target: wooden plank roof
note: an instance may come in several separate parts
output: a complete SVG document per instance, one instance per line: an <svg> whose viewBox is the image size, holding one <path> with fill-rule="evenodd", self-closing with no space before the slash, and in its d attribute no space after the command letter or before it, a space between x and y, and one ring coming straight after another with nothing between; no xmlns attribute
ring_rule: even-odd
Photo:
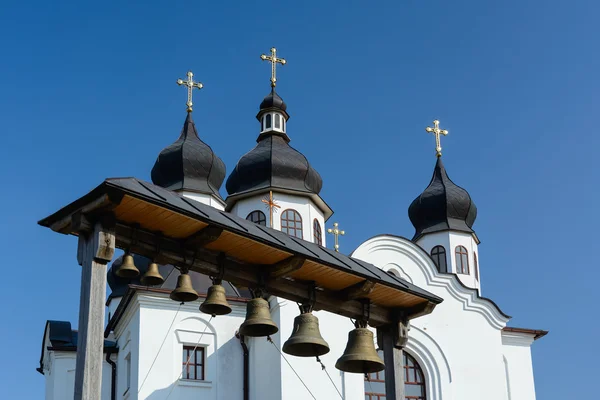
<svg viewBox="0 0 600 400"><path fill-rule="evenodd" d="M374 305L388 309L413 309L428 305L426 313L430 312L442 299L396 276L389 274L375 266L310 242L292 237L279 231L253 223L237 216L187 198L158 186L133 178L112 178L105 181L89 193L42 220L38 224L66 234L78 234L72 222L74 213L91 213L98 209L109 206L117 221L130 226L135 226L146 231L159 232L165 237L181 241L188 239L209 226L223 230L216 239L201 247L210 251L222 253L244 264L261 265L272 265L294 257L301 257L303 261L301 266L286 275L288 280L312 281L321 289L337 292L368 281L374 286L367 296Z"/></svg>

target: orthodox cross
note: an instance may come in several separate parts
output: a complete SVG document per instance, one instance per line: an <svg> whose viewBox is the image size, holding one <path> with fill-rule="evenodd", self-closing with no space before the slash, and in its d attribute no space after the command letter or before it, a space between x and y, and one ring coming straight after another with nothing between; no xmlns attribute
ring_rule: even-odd
<svg viewBox="0 0 600 400"><path fill-rule="evenodd" d="M442 153L441 152L442 148L441 146L440 135L447 135L448 131L447 130L443 130L439 128L439 120L434 120L433 122L434 126L433 128L429 127L429 126L424 129L429 133L433 132L435 136L436 142L436 155L437 157L441 157Z"/></svg>
<svg viewBox="0 0 600 400"><path fill-rule="evenodd" d="M273 194L271 190L268 196L267 196L261 200L264 204L265 203L270 212L270 227L273 228L274 210L275 212L277 208L281 208L281 206L277 204L273 198Z"/></svg>
<svg viewBox="0 0 600 400"><path fill-rule="evenodd" d="M336 221L333 225L333 228L330 228L326 231L330 234L334 234L334 248L336 252L339 252L339 236L341 235L345 235L345 231L339 229L339 225Z"/></svg>
<svg viewBox="0 0 600 400"><path fill-rule="evenodd" d="M266 60L270 62L271 62L271 86L274 87L276 86L276 64L279 63L283 65L287 64L286 63L286 60L282 58L277 58L276 53L277 49L273 46L270 50L272 55L268 56L264 54L260 56L262 60Z"/></svg>
<svg viewBox="0 0 600 400"><path fill-rule="evenodd" d="M194 88L201 89L203 88L203 84L199 82L194 82L193 79L193 73L190 71L187 72L187 78L189 78L185 81L181 79L178 79L177 82L178 85L184 85L187 87L188 91L187 110L188 112L192 112L192 105L193 107L192 98L192 91Z"/></svg>

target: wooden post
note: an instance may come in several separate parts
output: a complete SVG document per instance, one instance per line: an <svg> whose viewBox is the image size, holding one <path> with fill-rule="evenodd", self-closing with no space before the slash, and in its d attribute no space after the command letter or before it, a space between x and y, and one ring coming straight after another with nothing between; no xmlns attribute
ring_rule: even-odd
<svg viewBox="0 0 600 400"><path fill-rule="evenodd" d="M406 344L408 338L407 334L408 330L408 323L405 319L395 324L377 328L377 334L379 347L383 349L385 368L385 388L386 400L405 400L404 376L405 374L403 360L403 348Z"/></svg>
<svg viewBox="0 0 600 400"><path fill-rule="evenodd" d="M106 218L99 222L92 224L83 216L78 216L80 229L77 254L78 262L82 267L78 332L74 400L100 400L101 396L104 335L103 336L106 289L106 265L113 258L115 246L115 238L114 223Z"/></svg>

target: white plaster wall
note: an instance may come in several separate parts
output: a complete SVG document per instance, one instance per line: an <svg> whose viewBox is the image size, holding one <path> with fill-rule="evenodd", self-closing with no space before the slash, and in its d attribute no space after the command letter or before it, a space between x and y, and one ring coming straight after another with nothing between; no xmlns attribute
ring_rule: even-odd
<svg viewBox="0 0 600 400"><path fill-rule="evenodd" d="M202 193L198 193L186 191L179 191L178 193L185 197L199 202L210 206L220 210L225 210L225 204L223 201L219 200L212 195Z"/></svg>
<svg viewBox="0 0 600 400"><path fill-rule="evenodd" d="M49 363L49 370L45 371L46 385L46 400L59 400L72 399L74 395L75 372L76 364L76 352L72 351L51 351L46 354L50 358ZM103 362L102 377L101 400L110 400L111 376L111 366L105 361Z"/></svg>
<svg viewBox="0 0 600 400"><path fill-rule="evenodd" d="M456 274L463 284L469 287L478 289L481 294L481 275L479 274L479 280L476 279L474 255L475 253L477 258L478 269L480 261L478 250L478 246L472 235L466 233L451 231L445 231L425 235L418 240L417 244L423 248L430 255L432 248L439 244L445 248L449 272L456 273L457 269L455 251L457 246L463 246L468 250L469 268L469 274Z"/></svg>
<svg viewBox="0 0 600 400"><path fill-rule="evenodd" d="M506 377L506 384L508 395L508 400L535 400L535 389L531 353L531 345L534 340L533 335L507 332L503 332L502 337L505 373Z"/></svg>
<svg viewBox="0 0 600 400"><path fill-rule="evenodd" d="M273 191L273 197L275 201L280 207L274 213L273 224L273 228L277 230L281 230L281 218L282 212L288 209L293 209L300 213L302 219L303 239L307 241L314 242L313 227L313 220L317 219L321 227L322 235L322 246L326 247L326 231L324 217L322 212L313 202L310 198L306 197L281 193ZM230 212L242 218L246 218L251 212L257 210L261 211L265 214L267 221L266 225L270 228L270 212L262 201L269 192L238 200Z"/></svg>
<svg viewBox="0 0 600 400"><path fill-rule="evenodd" d="M503 357L505 351L501 337L501 330L508 320L488 301L478 298L476 291L462 286L456 280L456 276L449 274L440 274L430 258L417 246L405 239L388 236L379 236L364 243L354 252L353 256L371 263L385 270L393 269L407 275L413 283L443 298L443 303L439 304L432 314L415 319L411 323L410 338L408 344L408 351L417 358L425 372L428 388L429 400L508 400Z"/></svg>

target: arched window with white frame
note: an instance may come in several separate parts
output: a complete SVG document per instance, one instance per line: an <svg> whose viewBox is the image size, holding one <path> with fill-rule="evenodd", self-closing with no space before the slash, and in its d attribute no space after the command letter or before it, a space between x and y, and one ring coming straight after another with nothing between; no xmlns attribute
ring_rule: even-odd
<svg viewBox="0 0 600 400"><path fill-rule="evenodd" d="M440 245L436 245L438 246L433 247L431 251L431 256L439 272L443 272L443 273L447 272L446 252L444 247Z"/></svg>
<svg viewBox="0 0 600 400"><path fill-rule="evenodd" d="M303 235L302 220L301 216L296 210L288 209L283 211L281 215L281 231L287 234L298 238L303 239Z"/></svg>
<svg viewBox="0 0 600 400"><path fill-rule="evenodd" d="M461 274L469 274L469 264L468 253L467 249L463 246L457 246L455 249L456 273Z"/></svg>
<svg viewBox="0 0 600 400"><path fill-rule="evenodd" d="M405 351L403 352L405 400L427 400L425 376L421 367L414 357L413 357ZM385 378L384 371L372 373L365 377L365 400L386 400L385 387ZM383 357L382 351L379 351L379 355Z"/></svg>

